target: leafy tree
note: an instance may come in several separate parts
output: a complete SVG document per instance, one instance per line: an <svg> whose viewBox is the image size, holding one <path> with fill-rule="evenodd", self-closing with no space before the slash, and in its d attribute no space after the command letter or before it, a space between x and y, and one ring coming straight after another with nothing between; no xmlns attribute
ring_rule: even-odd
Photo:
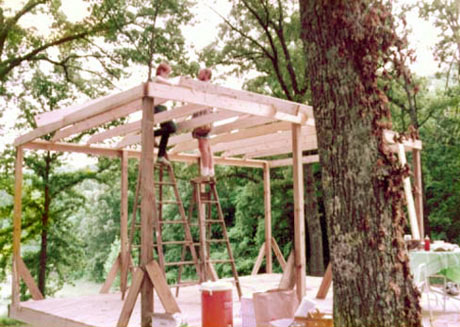
<svg viewBox="0 0 460 327"><path fill-rule="evenodd" d="M339 327L346 326L421 326L419 292L415 287L410 273L407 253L404 247L403 234L406 221L404 214L402 181L407 172L398 163L394 155L385 148L382 129L389 127L390 112L387 105L388 100L378 86L379 66L392 60L391 52L402 48L404 44L396 34L394 21L389 4L378 1L356 0L352 1L328 2L321 5L311 0L300 0L302 31L310 81L317 132L330 245L333 276L334 300L334 325Z"/></svg>

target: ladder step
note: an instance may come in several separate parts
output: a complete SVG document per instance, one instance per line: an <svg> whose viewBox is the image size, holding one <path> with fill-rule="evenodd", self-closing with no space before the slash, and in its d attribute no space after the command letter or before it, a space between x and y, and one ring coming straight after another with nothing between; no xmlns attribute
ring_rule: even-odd
<svg viewBox="0 0 460 327"><path fill-rule="evenodd" d="M207 219L206 218L205 223L224 223L224 220L218 219Z"/></svg>
<svg viewBox="0 0 460 327"><path fill-rule="evenodd" d="M226 243L226 240L224 239L210 239L206 241L209 243Z"/></svg>
<svg viewBox="0 0 460 327"><path fill-rule="evenodd" d="M228 259L212 259L210 260L205 260L209 263L230 263L234 262L234 260Z"/></svg>
<svg viewBox="0 0 460 327"><path fill-rule="evenodd" d="M161 201L156 201L158 205L159 204L179 204L183 203L181 201L173 200L165 200Z"/></svg>
<svg viewBox="0 0 460 327"><path fill-rule="evenodd" d="M184 220L162 220L158 222L161 224L184 224L188 221Z"/></svg>
<svg viewBox="0 0 460 327"><path fill-rule="evenodd" d="M189 265L193 265L196 263L193 261L180 261L178 262L167 262L163 265L168 266L176 266Z"/></svg>
<svg viewBox="0 0 460 327"><path fill-rule="evenodd" d="M183 240L181 241L164 241L160 244L165 245L172 245L187 244L191 244L192 242L187 241ZM155 242L154 246L158 245Z"/></svg>
<svg viewBox="0 0 460 327"><path fill-rule="evenodd" d="M173 186L176 184L172 182L159 181L155 181L154 184L157 185L168 185Z"/></svg>
<svg viewBox="0 0 460 327"><path fill-rule="evenodd" d="M215 204L220 203L218 201L214 200L201 200L201 202L205 204L210 203L210 204L215 203Z"/></svg>

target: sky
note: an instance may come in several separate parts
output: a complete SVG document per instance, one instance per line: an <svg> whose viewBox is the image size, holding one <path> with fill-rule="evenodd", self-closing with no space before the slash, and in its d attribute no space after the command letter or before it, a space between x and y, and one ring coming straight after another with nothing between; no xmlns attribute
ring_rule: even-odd
<svg viewBox="0 0 460 327"><path fill-rule="evenodd" d="M230 9L230 2L219 0L199 0L193 10L196 15L197 23L192 26L184 27L183 30L184 35L191 49L191 52L200 50L217 38L217 25L221 23L221 19L213 10L218 12L225 16ZM437 39L437 32L431 23L418 18L417 13L413 12L407 16L408 27L410 30L409 39L410 47L416 49L416 62L411 65L411 70L421 76L431 76L436 72L437 67L432 54L432 49ZM70 1L63 1L64 11L70 21L77 21L83 18L87 13L87 7L84 1L80 0L74 0ZM26 15L20 22L25 26L34 27L41 33L49 33L49 25L45 19L38 20L34 17ZM116 83L122 90L139 84L141 82L134 76L129 79ZM3 149L4 145L12 142L16 136L9 133L0 133L0 151ZM24 0L4 0L4 5L15 9L19 9ZM226 86L240 88L242 81L235 78L225 82ZM0 121L0 125L4 125L6 131L15 120L5 116ZM413 3L418 0L405 0L398 3Z"/></svg>

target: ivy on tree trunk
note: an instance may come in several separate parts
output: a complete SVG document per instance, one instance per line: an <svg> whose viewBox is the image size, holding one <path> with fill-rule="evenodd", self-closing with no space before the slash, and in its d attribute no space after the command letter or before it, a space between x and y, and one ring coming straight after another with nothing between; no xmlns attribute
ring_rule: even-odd
<svg viewBox="0 0 460 327"><path fill-rule="evenodd" d="M419 298L420 294L413 283L403 239L403 229L406 223L403 209L404 199L402 180L408 173L407 167L400 166L395 155L388 150L383 141L383 129L391 127L386 95L376 86L379 75L378 67L388 62L392 51L398 51L404 43L395 35L391 8L379 1L352 0L344 1L326 1L300 0L301 36L304 42L312 93L314 113L315 117L329 235L333 276L334 306L334 327L368 327L421 326Z"/></svg>

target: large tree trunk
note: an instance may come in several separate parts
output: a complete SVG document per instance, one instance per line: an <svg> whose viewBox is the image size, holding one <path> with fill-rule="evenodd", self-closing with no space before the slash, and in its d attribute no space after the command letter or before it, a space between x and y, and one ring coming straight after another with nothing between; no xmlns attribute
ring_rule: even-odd
<svg viewBox="0 0 460 327"><path fill-rule="evenodd" d="M305 216L309 238L309 247L310 253L309 262L310 274L313 276L324 276L324 264L323 245L322 228L321 230L320 216L318 212L315 187L315 181L311 164L304 164L305 194L305 202L306 212Z"/></svg>
<svg viewBox="0 0 460 327"><path fill-rule="evenodd" d="M385 121L389 116L385 95L377 89L377 72L379 61L395 40L389 21L392 13L377 2L360 0L326 1L300 0L302 27L302 38L305 43L316 124L326 210L333 275L334 307L334 327L368 327L421 326L419 293L413 284L403 240L404 213L402 208L404 196L402 185L403 171L393 155L389 153L383 142L383 128L388 127Z"/></svg>

